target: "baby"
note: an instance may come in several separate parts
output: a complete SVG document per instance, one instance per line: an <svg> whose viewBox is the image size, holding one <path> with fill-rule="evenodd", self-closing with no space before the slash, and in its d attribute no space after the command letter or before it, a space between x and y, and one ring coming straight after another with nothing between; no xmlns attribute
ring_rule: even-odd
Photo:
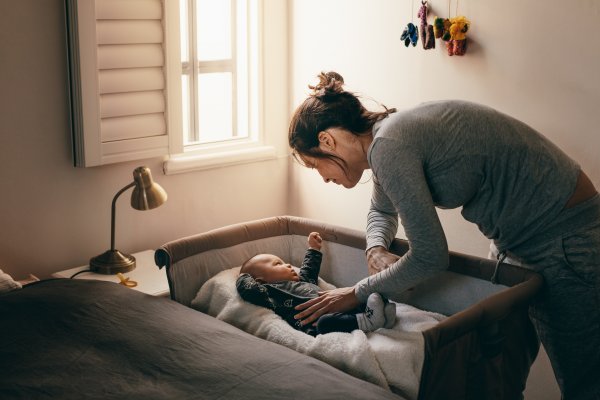
<svg viewBox="0 0 600 400"><path fill-rule="evenodd" d="M243 299L251 303L271 309L295 328L313 336L330 332L350 332L356 329L368 332L384 327L390 328L394 325L396 313L395 304L387 301L380 294L374 293L369 296L366 304L348 313L335 313L322 315L315 324L309 324L302 326L299 320L294 319L294 315L298 313L294 307L318 296L320 289L317 285L322 257L321 248L322 239L319 233L313 232L308 235L308 249L298 273L290 263L285 263L277 256L270 254L258 254L243 263L236 283L237 289Z"/></svg>

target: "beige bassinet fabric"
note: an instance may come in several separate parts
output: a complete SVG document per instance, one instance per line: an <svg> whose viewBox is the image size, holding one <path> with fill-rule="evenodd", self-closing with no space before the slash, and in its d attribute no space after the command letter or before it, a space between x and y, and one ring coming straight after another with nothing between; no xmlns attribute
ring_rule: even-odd
<svg viewBox="0 0 600 400"><path fill-rule="evenodd" d="M450 252L450 265L447 271L406 291L400 301L420 309L448 315L442 322L422 332L424 339L424 355L418 393L418 400L506 399L520 398L525 386L530 367L537 354L539 342L527 312L527 307L544 282L539 274L503 263L497 266L495 261L458 253ZM339 287L352 285L367 275L364 232L298 217L279 216L231 225L166 243L154 254L157 265L166 267L172 299L189 307L203 284L220 272L240 264L255 253L275 253L279 248L288 251L278 255L298 266L304 254L307 235L312 231L320 231L325 241L321 277ZM389 249L400 256L408 251L409 245L405 240L395 239ZM497 269L497 285L489 282Z"/></svg>

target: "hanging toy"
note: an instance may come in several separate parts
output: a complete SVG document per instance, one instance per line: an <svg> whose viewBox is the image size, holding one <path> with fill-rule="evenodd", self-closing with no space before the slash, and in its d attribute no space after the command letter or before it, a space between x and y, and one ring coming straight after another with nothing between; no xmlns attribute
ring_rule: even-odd
<svg viewBox="0 0 600 400"><path fill-rule="evenodd" d="M418 28L412 23L408 23L406 28L404 29L400 39L405 42L404 43L407 48L411 43L414 46L412 47L416 46L418 39L419 34L418 33Z"/></svg>
<svg viewBox="0 0 600 400"><path fill-rule="evenodd" d="M466 53L467 47L467 39L466 34L469 29L470 25L470 21L465 17L461 16L449 19L451 24L448 30L450 38L447 43L447 47L448 55L452 56L453 55L462 56Z"/></svg>
<svg viewBox="0 0 600 400"><path fill-rule="evenodd" d="M411 43L413 47L416 46L419 36L418 29L411 21L403 31L400 38L404 43L407 48ZM411 16L414 15L414 0L412 0L411 5Z"/></svg>
<svg viewBox="0 0 600 400"><path fill-rule="evenodd" d="M427 24L427 0L421 0L421 6L418 12L418 16L421 20L420 26L421 32L420 32L422 43L424 49L430 49L435 48L435 39L433 26Z"/></svg>
<svg viewBox="0 0 600 400"><path fill-rule="evenodd" d="M434 34L435 38L439 39L443 38L444 35L448 30L451 24L449 19L445 18L437 17L435 17L433 26ZM448 39L449 41L449 35L448 37L447 41Z"/></svg>

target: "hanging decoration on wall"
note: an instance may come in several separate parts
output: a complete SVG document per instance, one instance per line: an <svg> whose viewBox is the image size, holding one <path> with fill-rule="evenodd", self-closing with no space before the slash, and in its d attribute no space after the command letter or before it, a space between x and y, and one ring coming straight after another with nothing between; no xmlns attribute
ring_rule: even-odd
<svg viewBox="0 0 600 400"><path fill-rule="evenodd" d="M421 0L421 6L418 12L418 17L421 20L420 25L420 32L422 43L424 49L430 49L435 48L435 41L434 30L433 25L428 25L427 20L428 4L428 0Z"/></svg>
<svg viewBox="0 0 600 400"><path fill-rule="evenodd" d="M449 19L447 18L435 17L433 27L434 31L434 35L436 39L441 39L448 30L451 24Z"/></svg>
<svg viewBox="0 0 600 400"><path fill-rule="evenodd" d="M452 56L454 55L461 56L465 54L467 49L467 40L466 33L470 26L470 21L464 16L458 16L458 0L456 0L456 6L455 17L450 18L450 0L448 0L448 18L435 17L434 22L434 34L436 38L440 38L446 42L447 51L448 55Z"/></svg>
<svg viewBox="0 0 600 400"><path fill-rule="evenodd" d="M458 4L459 0L456 0L455 16L451 17L451 0L448 0L448 14L447 18L436 16L432 25L427 24L427 16L429 9L429 0L421 0L421 7L419 8L417 16L420 20L420 27L415 26L411 19L402 33L401 38L407 48L411 45L415 47L420 35L423 48L427 50L435 48L435 39L440 39L445 42L448 56L462 56L466 53L467 47L467 33L470 27L471 22L463 15L458 16ZM411 0L411 16L414 16L414 0Z"/></svg>
<svg viewBox="0 0 600 400"><path fill-rule="evenodd" d="M400 38L404 43L407 48L411 43L414 48L417 43L419 34L418 32L418 28L413 24L412 19L407 25L405 29L404 29ZM414 0L411 0L411 20L414 13Z"/></svg>
<svg viewBox="0 0 600 400"><path fill-rule="evenodd" d="M452 56L453 55L462 56L466 53L467 47L467 40L466 33L469 29L470 21L466 17L462 16L458 16L450 19L451 24L449 28L450 38L447 43L447 47L448 55Z"/></svg>

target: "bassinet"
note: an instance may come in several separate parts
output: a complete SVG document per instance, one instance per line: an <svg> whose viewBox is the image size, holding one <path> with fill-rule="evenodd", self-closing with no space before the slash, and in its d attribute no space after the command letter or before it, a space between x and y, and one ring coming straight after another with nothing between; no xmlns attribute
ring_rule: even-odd
<svg viewBox="0 0 600 400"><path fill-rule="evenodd" d="M405 293L401 302L450 316L432 328L423 331L424 343L424 358L419 387L418 399L521 399L531 364L539 350L539 341L528 316L528 305L531 299L542 286L542 279L538 274L507 264L500 264L496 284L489 283L496 263L491 260L450 252L450 268L436 277L416 286ZM239 265L255 253L268 253L273 247L281 251L282 245L290 254L279 254L296 266L301 264L306 246L306 236L313 231L319 231L329 246L324 255L320 277L337 286L351 286L367 274L364 252L365 236L363 232L297 217L281 216L232 225L164 244L155 253L156 264L166 269L172 299L187 306L191 303L199 289L206 281L221 271ZM400 255L407 251L408 245L405 240L395 239L390 250Z"/></svg>

